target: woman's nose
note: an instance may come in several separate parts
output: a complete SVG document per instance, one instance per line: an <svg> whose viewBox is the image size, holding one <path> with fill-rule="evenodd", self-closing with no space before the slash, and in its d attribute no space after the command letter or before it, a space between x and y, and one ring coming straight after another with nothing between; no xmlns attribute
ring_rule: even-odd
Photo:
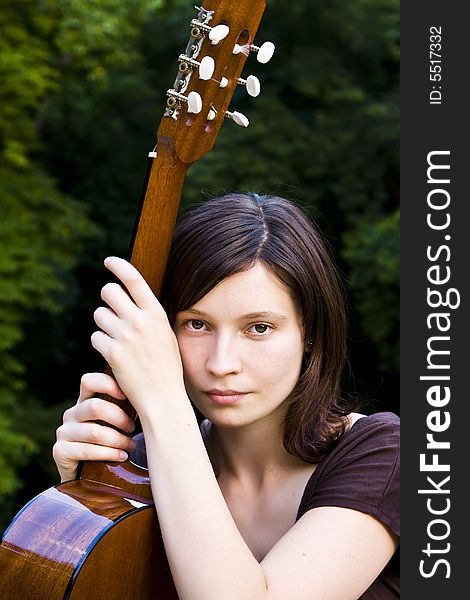
<svg viewBox="0 0 470 600"><path fill-rule="evenodd" d="M236 340L228 336L216 336L213 340L209 350L206 364L206 368L213 374L218 377L222 377L231 374L240 373L242 366L240 351Z"/></svg>

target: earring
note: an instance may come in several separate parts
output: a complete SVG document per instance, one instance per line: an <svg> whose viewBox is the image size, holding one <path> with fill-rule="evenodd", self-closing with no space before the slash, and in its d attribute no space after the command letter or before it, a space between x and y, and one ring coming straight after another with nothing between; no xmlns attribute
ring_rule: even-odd
<svg viewBox="0 0 470 600"><path fill-rule="evenodd" d="M305 344L305 351L307 352L311 352L313 349L313 340L307 340Z"/></svg>

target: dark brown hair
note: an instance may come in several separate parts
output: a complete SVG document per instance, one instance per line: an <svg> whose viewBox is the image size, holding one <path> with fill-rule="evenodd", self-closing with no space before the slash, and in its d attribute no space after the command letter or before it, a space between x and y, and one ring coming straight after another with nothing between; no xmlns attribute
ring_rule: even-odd
<svg viewBox="0 0 470 600"><path fill-rule="evenodd" d="M162 292L162 302L173 325L177 312L191 307L229 275L250 269L258 260L268 267L291 291L301 313L306 351L299 379L291 395L284 425L284 446L291 453L308 462L317 462L344 429L344 411L340 405L340 378L346 359L346 341L347 321L343 289L327 246L316 226L297 205L281 197L234 193L207 201L191 211L176 228Z"/></svg>

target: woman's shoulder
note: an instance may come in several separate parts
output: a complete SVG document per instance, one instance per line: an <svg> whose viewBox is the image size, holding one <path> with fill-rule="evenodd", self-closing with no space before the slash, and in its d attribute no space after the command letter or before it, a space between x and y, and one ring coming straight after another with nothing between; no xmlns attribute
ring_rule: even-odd
<svg viewBox="0 0 470 600"><path fill-rule="evenodd" d="M400 442L400 418L394 413L386 411L367 415L356 413L351 413L347 416L349 421L344 432L318 465L324 467L331 462L342 461L349 463L354 462L361 457L365 459L366 455L374 455L374 461L380 456L391 455L398 457Z"/></svg>
<svg viewBox="0 0 470 600"><path fill-rule="evenodd" d="M357 413L355 412L349 413L348 418L350 424L349 429L357 422L362 419L367 419L361 424L373 428L374 428L378 425L390 425L392 428L399 427L400 423L400 419L398 415L390 411L382 411L368 415L361 413Z"/></svg>
<svg viewBox="0 0 470 600"><path fill-rule="evenodd" d="M385 411L367 415L352 412L349 416L350 424L334 446L321 462L319 466L325 467L331 462L338 462L343 465L362 464L396 464L399 458L400 438L400 418L393 412Z"/></svg>
<svg viewBox="0 0 470 600"><path fill-rule="evenodd" d="M344 443L348 443L357 436L363 438L366 436L371 439L378 438L384 435L390 435L399 443L400 420L399 416L390 411L382 411L367 415L360 413L350 413L348 416L349 423L340 441Z"/></svg>
<svg viewBox="0 0 470 600"><path fill-rule="evenodd" d="M396 414L389 412L381 412L368 415L351 416L352 424L339 439L336 444L324 457L314 472L305 489L299 513L317 506L333 505L357 509L374 515L387 524L394 533L399 534L399 448L400 444L399 427L400 419Z"/></svg>

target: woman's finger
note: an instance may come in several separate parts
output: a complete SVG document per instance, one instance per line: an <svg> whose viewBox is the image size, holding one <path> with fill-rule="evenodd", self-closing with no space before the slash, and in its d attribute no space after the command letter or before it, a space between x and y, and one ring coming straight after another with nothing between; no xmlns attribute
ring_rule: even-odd
<svg viewBox="0 0 470 600"><path fill-rule="evenodd" d="M92 430L88 434L78 433L74 433L75 429L69 425L63 425L57 429L57 440L53 447L52 454L61 478L62 482L74 479L76 476L78 466L81 461L92 461L121 462L127 460L129 451L134 447L134 442L129 438L119 433L116 437L112 431L102 432L98 435ZM113 445L102 445L79 440L83 437L105 441L109 439ZM78 440L68 439L68 435L79 439ZM104 426L103 429L109 429Z"/></svg>
<svg viewBox="0 0 470 600"><path fill-rule="evenodd" d="M120 285L114 282L110 282L105 284L101 290L101 297L112 309L119 317L123 317L129 314L132 309L137 309L135 304L125 289Z"/></svg>
<svg viewBox="0 0 470 600"><path fill-rule="evenodd" d="M112 353L111 355L112 349L117 347L113 343L113 339L107 334L100 330L92 333L90 339L92 347L100 353L112 369L114 363Z"/></svg>
<svg viewBox="0 0 470 600"><path fill-rule="evenodd" d="M65 411L63 418L64 424L100 421L127 433L131 433L135 427L134 421L117 405L102 398L95 397L79 402L71 408Z"/></svg>
<svg viewBox="0 0 470 600"><path fill-rule="evenodd" d="M57 430L56 435L57 441L63 441L69 443L84 443L113 448L128 451L133 448L135 444L131 438L124 434L108 426L93 422L70 422L60 426Z"/></svg>
<svg viewBox="0 0 470 600"><path fill-rule="evenodd" d="M58 440L53 447L53 457L61 476L62 481L74 478L79 461L87 461L121 462L128 459L128 453L121 449L80 442L67 442L63 440Z"/></svg>
<svg viewBox="0 0 470 600"><path fill-rule="evenodd" d="M104 332L111 337L116 338L121 330L120 320L114 311L107 307L99 306L94 312L94 320L97 326Z"/></svg>
<svg viewBox="0 0 470 600"><path fill-rule="evenodd" d="M154 294L143 277L135 267L130 263L121 258L112 256L105 259L104 263L107 268L122 282L137 306L142 309L154 309L155 307L160 306Z"/></svg>
<svg viewBox="0 0 470 600"><path fill-rule="evenodd" d="M80 402L93 397L99 394L106 394L117 399L125 399L126 397L123 391L121 390L114 377L108 374L95 372L96 373L87 373L82 376L80 384L80 390L78 402Z"/></svg>

